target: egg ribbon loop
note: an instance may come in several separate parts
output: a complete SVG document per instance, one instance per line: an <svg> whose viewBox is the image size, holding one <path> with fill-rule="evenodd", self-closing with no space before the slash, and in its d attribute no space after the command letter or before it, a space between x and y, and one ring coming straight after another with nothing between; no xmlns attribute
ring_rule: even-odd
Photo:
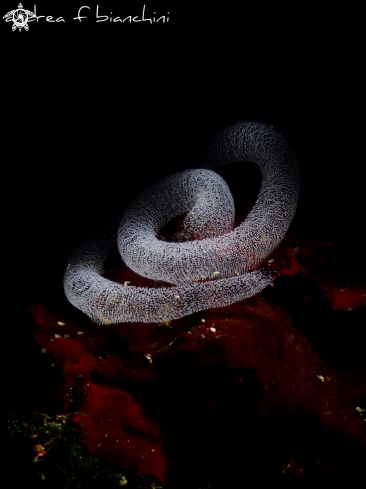
<svg viewBox="0 0 366 489"><path fill-rule="evenodd" d="M291 145L274 129L263 124L250 122L239 122L225 127L216 133L197 155L196 162L204 168L184 171L168 176L145 191L126 211L119 225L115 221L105 223L95 229L79 244L71 255L64 276L65 295L72 304L101 325L122 322L157 322L168 321L210 308L225 306L260 292L271 282L273 277L256 268L269 256L282 240L296 211L300 182L298 162ZM244 223L233 230L235 208L231 193L225 181L210 169L221 165L241 161L252 161L260 167L262 174L262 184L256 203ZM142 276L176 285L158 288L127 286L108 280L100 275L107 256L116 244L126 265ZM168 243L158 239L157 235L162 226L178 215L187 212L184 222L184 234L189 238L199 235L201 239L177 243Z"/></svg>

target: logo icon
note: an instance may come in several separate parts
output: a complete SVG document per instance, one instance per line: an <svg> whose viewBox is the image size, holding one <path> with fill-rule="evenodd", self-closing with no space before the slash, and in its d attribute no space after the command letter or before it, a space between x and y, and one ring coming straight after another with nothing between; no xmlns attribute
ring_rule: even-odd
<svg viewBox="0 0 366 489"><path fill-rule="evenodd" d="M28 20L32 18L36 18L36 14L28 10L23 9L23 5L19 2L18 8L7 13L3 18L8 22L12 21L13 23L12 30L15 31L18 27L20 31L23 27L25 31L29 31Z"/></svg>

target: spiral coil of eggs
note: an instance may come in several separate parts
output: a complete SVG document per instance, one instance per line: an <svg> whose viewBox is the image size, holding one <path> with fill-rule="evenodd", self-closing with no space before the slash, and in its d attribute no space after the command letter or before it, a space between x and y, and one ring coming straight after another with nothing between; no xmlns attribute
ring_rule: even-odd
<svg viewBox="0 0 366 489"><path fill-rule="evenodd" d="M274 129L263 124L252 122L241 122L228 125L218 131L199 153L194 162L202 168L182 171L168 176L142 193L127 210L120 222L107 222L93 230L71 253L64 275L64 289L69 302L100 324L110 324L122 322L158 322L169 321L210 308L222 307L247 298L263 290L272 280L271 276L258 268L282 241L296 211L300 185L299 169L296 155L290 144ZM226 182L212 169L222 164L250 161L258 165L262 174L262 183L255 205L243 223L233 230L235 210L232 196ZM100 274L106 259L116 245L125 264L139 275L155 280L167 282L167 286L158 288L127 286L104 278ZM184 235L193 237L199 235L200 239L169 243L158 238L159 231L169 220L185 212Z"/></svg>

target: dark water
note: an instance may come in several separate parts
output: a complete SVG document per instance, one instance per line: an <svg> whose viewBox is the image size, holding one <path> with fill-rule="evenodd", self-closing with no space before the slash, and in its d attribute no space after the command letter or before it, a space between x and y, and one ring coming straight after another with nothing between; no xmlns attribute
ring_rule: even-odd
<svg viewBox="0 0 366 489"><path fill-rule="evenodd" d="M63 307L62 275L67 256L80 235L91 223L111 210L121 209L145 187L181 166L202 139L225 124L241 120L254 120L274 125L294 146L300 159L302 184L296 219L301 229L316 239L331 240L346 233L345 245L333 259L335 274L357 282L365 282L365 212L364 181L362 177L365 128L361 38L363 20L357 12L304 12L307 7L295 6L291 12L276 7L271 11L254 12L183 5L167 5L160 8L171 13L169 26L156 26L124 25L118 30L109 23L80 25L71 20L63 24L31 24L29 32L12 32L9 24L3 24L6 61L3 56L5 87L2 92L3 121L2 140L3 155L2 196L3 298L2 409L27 415L36 410L52 410L51 386L53 374L34 341L27 323L27 306L37 300L45 301L56 310ZM340 349L342 342L339 329L345 327L343 363L363 366L362 339L355 341L353 323L347 328L343 319L335 328L338 332L333 341L321 336L318 346L323 357L336 362L334 348ZM77 14L56 3L49 15L71 18ZM46 11L48 6L37 2L37 12ZM4 12L16 7L7 2ZM17 467L13 454L7 457ZM288 307L297 308L289 299ZM111 3L110 11L119 9Z"/></svg>

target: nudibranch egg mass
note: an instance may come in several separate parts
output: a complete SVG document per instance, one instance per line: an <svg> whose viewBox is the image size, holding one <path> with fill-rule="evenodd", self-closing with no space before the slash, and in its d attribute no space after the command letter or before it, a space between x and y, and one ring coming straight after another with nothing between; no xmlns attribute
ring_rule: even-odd
<svg viewBox="0 0 366 489"><path fill-rule="evenodd" d="M142 193L127 210L119 223L113 219L96 227L75 248L68 260L64 276L64 290L69 302L100 324L110 324L122 322L156 322L169 321L210 308L222 307L247 298L263 290L272 280L271 276L258 268L280 243L288 229L296 210L300 186L299 166L295 152L287 140L273 128L257 122L239 122L222 127L200 150L192 163L201 168L182 171L168 176ZM235 211L233 198L227 184L213 169L224 164L250 161L258 165L262 174L261 188L253 209L241 225L233 229ZM138 275L175 285L157 288L141 287L116 283L101 276L102 268L109 254L116 245L125 264ZM169 220L183 213L187 213L184 223L184 234L192 239L199 234L200 238L182 242L166 242L157 237L158 232Z"/></svg>

